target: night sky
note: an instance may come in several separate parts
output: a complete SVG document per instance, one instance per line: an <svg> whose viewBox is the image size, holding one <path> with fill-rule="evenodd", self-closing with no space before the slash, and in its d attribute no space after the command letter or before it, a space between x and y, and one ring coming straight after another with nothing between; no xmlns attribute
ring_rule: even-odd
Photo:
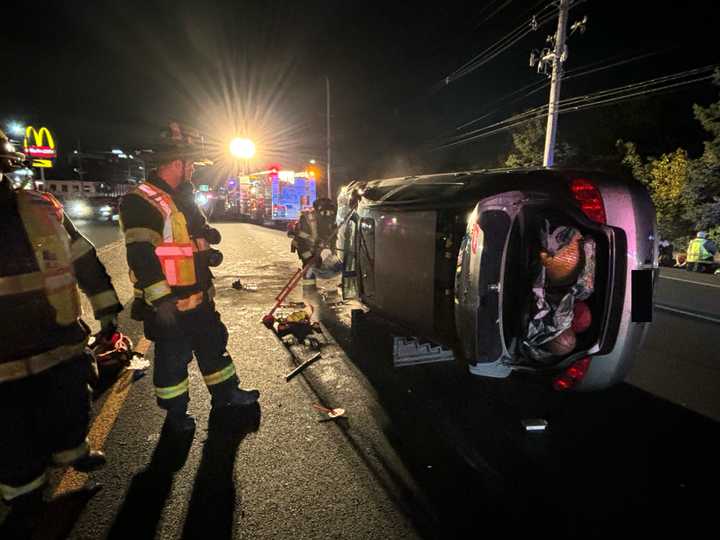
<svg viewBox="0 0 720 540"><path fill-rule="evenodd" d="M334 177L339 184L357 176L406 174L462 168L496 166L509 149L510 134L503 133L449 150L435 149L459 125L491 111L481 127L547 101L547 89L509 105L487 108L498 98L543 78L527 65L530 49L543 47L546 36L554 32L555 21L524 37L505 52L472 73L442 88L438 82L546 6L549 1L507 0L460 2L363 2L343 0L317 2L167 1L69 1L15 3L15 13L3 13L4 45L0 51L4 74L0 92L2 125L12 120L48 126L56 133L61 156L80 145L83 150L147 147L162 125L172 118L197 126L210 136L216 159L222 162L227 142L235 133L250 136L259 143L256 168L270 162L297 169L310 158L324 159L325 134L325 76L331 81ZM621 60L644 54L658 53L622 66L566 81L561 96L570 97L720 62L715 2L587 0L571 10L570 22L588 16L587 32L570 38L567 70L602 61ZM718 92L710 83L700 83L677 92L560 117L559 136L593 154L611 153L616 138L638 141L642 153L658 153L682 146L699 153L704 134L692 117L691 104L716 101Z"/></svg>

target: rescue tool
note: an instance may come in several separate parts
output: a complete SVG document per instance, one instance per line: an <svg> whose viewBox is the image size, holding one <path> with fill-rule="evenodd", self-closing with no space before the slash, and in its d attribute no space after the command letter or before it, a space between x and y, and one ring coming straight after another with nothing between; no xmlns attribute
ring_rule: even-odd
<svg viewBox="0 0 720 540"><path fill-rule="evenodd" d="M314 258L312 258L300 269L297 270L276 297L276 302L270 311L262 318L262 322L268 329L272 329L276 321L274 314L276 311L283 303L288 296L295 288L302 278L302 277L314 262Z"/></svg>
<svg viewBox="0 0 720 540"><path fill-rule="evenodd" d="M316 261L317 257L313 256L302 268L296 271L287 283L276 297L276 302L271 310L262 318L262 322L268 329L272 329L276 321L274 314L291 292L293 291L307 271ZM336 238L339 231L346 226L354 214L354 209L357 205L357 199L350 204L350 210L347 215L327 240L327 245L332 245Z"/></svg>
<svg viewBox="0 0 720 540"><path fill-rule="evenodd" d="M297 367L292 371L286 375L286 382L290 381L290 380L303 371L310 365L321 358L321 354L322 353L318 352L303 362Z"/></svg>

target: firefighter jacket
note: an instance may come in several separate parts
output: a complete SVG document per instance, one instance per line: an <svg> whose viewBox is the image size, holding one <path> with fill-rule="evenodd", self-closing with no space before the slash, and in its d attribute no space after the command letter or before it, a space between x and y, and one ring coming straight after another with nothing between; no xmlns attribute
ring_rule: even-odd
<svg viewBox="0 0 720 540"><path fill-rule="evenodd" d="M60 203L50 194L24 190L16 191L6 182L0 182L0 233L5 253L0 259L0 311L3 320L0 326L0 383L29 376L46 370L83 352L89 335L89 328L80 318L81 313L78 285L89 298L96 319L120 312L122 308L105 269L97 257L94 246L79 232L63 212Z"/></svg>
<svg viewBox="0 0 720 540"><path fill-rule="evenodd" d="M158 178L154 178L138 186L125 196L120 207L120 219L125 238L130 276L135 288L136 304L144 305L147 309L134 308L134 317L146 319L153 307L164 301L174 301L179 311L191 311L213 298L212 275L206 261L211 246L205 237L208 229L206 218L194 203Z"/></svg>
<svg viewBox="0 0 720 540"><path fill-rule="evenodd" d="M714 243L710 240L701 238L694 238L689 244L687 252L687 263L705 262L712 261L716 250Z"/></svg>
<svg viewBox="0 0 720 540"><path fill-rule="evenodd" d="M324 248L334 249L334 242L332 242L336 227L334 218L318 216L314 209L309 209L302 212L295 230L294 244L300 257L305 265L310 258L316 255Z"/></svg>

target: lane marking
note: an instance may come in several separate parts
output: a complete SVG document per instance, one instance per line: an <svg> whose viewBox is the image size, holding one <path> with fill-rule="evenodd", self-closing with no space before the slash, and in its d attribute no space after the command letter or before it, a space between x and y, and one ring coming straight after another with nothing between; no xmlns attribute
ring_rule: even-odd
<svg viewBox="0 0 720 540"><path fill-rule="evenodd" d="M700 282L690 280L686 279L672 277L661 275L660 274L660 279L664 279L677 281L690 283L698 285L716 288L720 288L720 285Z"/></svg>
<svg viewBox="0 0 720 540"><path fill-rule="evenodd" d="M125 369L110 389L109 394L96 418L92 421L88 435L91 448L98 450L102 449L111 430L114 425L131 388L134 371ZM87 473L82 473L68 467L65 471L58 485L53 492L53 496L57 496L67 492L80 489L86 484L88 477ZM150 346L150 341L142 337L135 348L138 353L145 354Z"/></svg>
<svg viewBox="0 0 720 540"><path fill-rule="evenodd" d="M691 317L700 319L712 322L720 325L720 319L691 312L668 306L661 304L655 304L655 307L661 310L677 313Z"/></svg>

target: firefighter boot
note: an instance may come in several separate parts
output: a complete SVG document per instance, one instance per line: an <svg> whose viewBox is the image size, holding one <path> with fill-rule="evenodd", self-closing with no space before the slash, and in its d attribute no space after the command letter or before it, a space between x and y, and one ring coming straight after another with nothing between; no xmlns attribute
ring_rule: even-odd
<svg viewBox="0 0 720 540"><path fill-rule="evenodd" d="M170 431L178 434L185 433L189 433L195 430L196 426L195 419L185 411L169 411L166 418L166 425Z"/></svg>
<svg viewBox="0 0 720 540"><path fill-rule="evenodd" d="M228 398L222 401L213 398L212 403L213 408L216 409L228 407L242 407L252 405L258 401L260 393L257 389L252 389L246 390L239 388L235 388Z"/></svg>
<svg viewBox="0 0 720 540"><path fill-rule="evenodd" d="M106 458L104 452L97 450L89 450L89 452L72 463L72 467L77 471L86 473L101 469L106 463Z"/></svg>

